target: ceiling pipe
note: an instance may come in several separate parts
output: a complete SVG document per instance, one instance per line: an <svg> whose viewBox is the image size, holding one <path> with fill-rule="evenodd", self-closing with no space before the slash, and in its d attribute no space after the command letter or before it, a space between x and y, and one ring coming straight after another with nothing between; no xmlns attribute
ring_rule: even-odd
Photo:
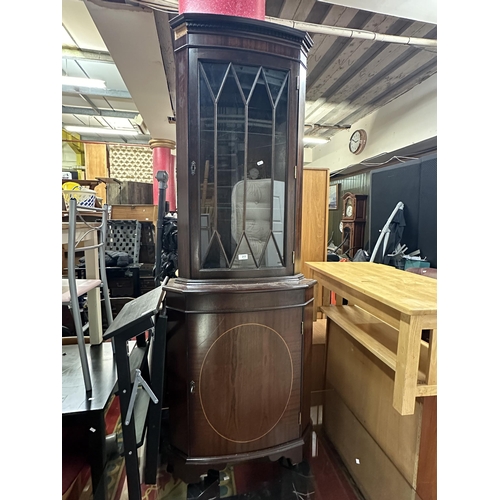
<svg viewBox="0 0 500 500"><path fill-rule="evenodd" d="M311 33L330 35L384 42L395 43L425 47L437 48L437 40L412 37L399 36L383 34L362 30L322 25L298 21L284 19L266 16L266 21L294 28Z"/></svg>
<svg viewBox="0 0 500 500"><path fill-rule="evenodd" d="M266 21L294 28L311 33L369 40L390 43L395 43L420 47L437 48L437 40L413 37L398 36L378 33L364 30L330 26L278 18L269 16L265 16ZM166 11L172 13L178 12L178 1L174 0L124 0L128 3L132 3L136 5L148 7L154 10Z"/></svg>
<svg viewBox="0 0 500 500"><path fill-rule="evenodd" d="M350 129L352 125L329 125L311 124L307 124L307 123L304 125L307 130L307 134L321 129L322 130L339 130Z"/></svg>

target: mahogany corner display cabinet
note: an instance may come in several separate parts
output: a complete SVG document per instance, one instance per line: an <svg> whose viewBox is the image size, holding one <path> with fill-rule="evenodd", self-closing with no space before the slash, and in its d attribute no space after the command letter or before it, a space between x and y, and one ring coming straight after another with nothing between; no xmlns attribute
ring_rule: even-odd
<svg viewBox="0 0 500 500"><path fill-rule="evenodd" d="M311 356L313 289L315 282L294 271L299 259L302 179L302 140L307 52L313 44L308 33L264 21L223 15L184 13L169 21L173 30L176 74L177 185L178 203L178 276L164 285L168 317L165 380L165 398L168 409L168 442L174 474L187 482L196 481L204 471L222 469L229 463L265 457L275 460L284 457L295 463L302 459L302 450L310 428L310 360Z"/></svg>

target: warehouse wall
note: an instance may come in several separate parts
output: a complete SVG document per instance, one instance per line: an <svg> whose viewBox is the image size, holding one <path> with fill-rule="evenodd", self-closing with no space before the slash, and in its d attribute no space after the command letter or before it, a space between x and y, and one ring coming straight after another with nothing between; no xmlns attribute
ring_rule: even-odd
<svg viewBox="0 0 500 500"><path fill-rule="evenodd" d="M437 136L437 76L436 74L378 110L373 112L352 125L351 129L336 132L329 143L315 146L305 157L309 159L307 167L328 167L332 172L343 169L351 165L384 153L393 151ZM348 151L348 143L353 131L360 128L366 130L368 138L366 147L360 155L354 155Z"/></svg>

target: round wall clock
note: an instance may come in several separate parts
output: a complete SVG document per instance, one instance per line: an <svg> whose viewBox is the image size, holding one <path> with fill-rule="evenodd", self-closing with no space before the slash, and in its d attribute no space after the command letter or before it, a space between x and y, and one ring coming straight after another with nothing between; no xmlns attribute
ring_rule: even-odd
<svg viewBox="0 0 500 500"><path fill-rule="evenodd" d="M367 140L367 134L365 130L359 129L354 132L351 136L349 143L349 148L350 152L354 154L358 154L362 152L366 144Z"/></svg>

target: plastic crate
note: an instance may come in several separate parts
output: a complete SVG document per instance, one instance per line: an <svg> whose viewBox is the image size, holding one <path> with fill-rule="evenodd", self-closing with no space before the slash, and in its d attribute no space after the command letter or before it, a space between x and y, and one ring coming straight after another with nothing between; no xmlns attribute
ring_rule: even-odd
<svg viewBox="0 0 500 500"><path fill-rule="evenodd" d="M92 190L88 189L80 189L78 190L62 190L62 192L66 208L66 210L69 210L69 203L71 198L76 199L78 208L94 208L96 200L96 192Z"/></svg>
<svg viewBox="0 0 500 500"><path fill-rule="evenodd" d="M430 267L430 262L424 260L420 260L404 259L404 269L413 268L413 267L420 268Z"/></svg>

